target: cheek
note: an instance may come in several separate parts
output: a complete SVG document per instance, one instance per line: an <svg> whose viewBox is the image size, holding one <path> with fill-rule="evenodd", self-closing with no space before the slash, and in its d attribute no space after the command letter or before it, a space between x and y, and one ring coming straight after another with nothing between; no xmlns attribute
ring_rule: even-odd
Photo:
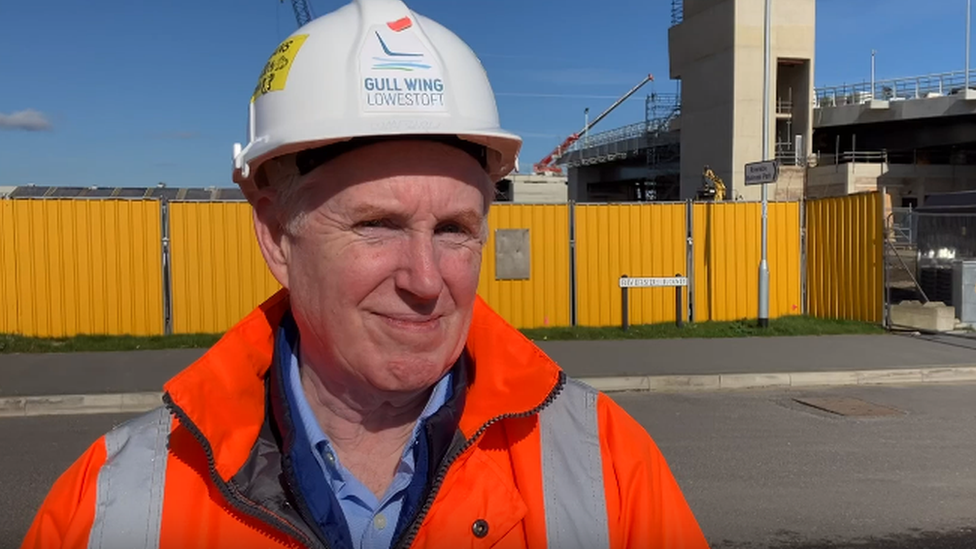
<svg viewBox="0 0 976 549"><path fill-rule="evenodd" d="M481 253L482 247L472 247L474 248L450 249L442 253L440 260L441 274L455 302L462 306L473 302L479 281L482 257Z"/></svg>
<svg viewBox="0 0 976 549"><path fill-rule="evenodd" d="M342 315L343 305L357 304L361 302L388 278L395 268L395 254L389 249L380 249L357 245L341 246L313 246L304 244L296 247L290 271L291 292L297 301L307 300L304 306L308 308L313 307L319 311L319 315Z"/></svg>

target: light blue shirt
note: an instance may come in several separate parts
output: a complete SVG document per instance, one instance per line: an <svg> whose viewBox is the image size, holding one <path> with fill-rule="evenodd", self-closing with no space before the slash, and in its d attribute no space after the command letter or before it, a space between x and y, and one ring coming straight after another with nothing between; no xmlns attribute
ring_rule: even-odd
<svg viewBox="0 0 976 549"><path fill-rule="evenodd" d="M297 344L288 366L288 388L297 406L297 416L299 423L294 428L303 428L312 446L315 459L329 483L339 503L349 528L353 543L357 549L389 549L399 518L405 492L414 474L415 469L413 449L420 442L419 429L423 421L442 407L451 395L451 374L447 374L436 384L404 450L392 482L382 499L378 499L370 490L342 465L329 440L320 427L305 396L301 383Z"/></svg>

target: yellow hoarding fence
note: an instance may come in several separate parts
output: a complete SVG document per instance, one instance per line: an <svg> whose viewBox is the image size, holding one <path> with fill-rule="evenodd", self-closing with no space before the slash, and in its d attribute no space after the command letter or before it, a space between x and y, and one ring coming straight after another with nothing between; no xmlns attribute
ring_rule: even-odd
<svg viewBox="0 0 976 549"><path fill-rule="evenodd" d="M21 199L0 201L0 332L37 337L67 337L84 334L137 335L163 334L162 250L160 204L156 201L132 200Z"/></svg>
<svg viewBox="0 0 976 549"><path fill-rule="evenodd" d="M497 204L491 207L489 218L489 237L484 250L478 292L492 308L516 328L531 328L551 326L567 326L571 324L570 311L569 205L535 205ZM526 267L523 273L510 274L502 272L498 261L512 261ZM523 244L529 245L527 250L517 249ZM512 240L519 246L512 249ZM528 235L517 233L526 230ZM516 231L513 235L505 231Z"/></svg>
<svg viewBox="0 0 976 549"><path fill-rule="evenodd" d="M696 322L736 320L758 318L758 273L761 257L761 203L700 203L693 206L694 233L693 240L695 261L694 278L694 318ZM767 256L770 274L769 318L802 314L800 218L800 208L797 202L768 203L768 239Z"/></svg>
<svg viewBox="0 0 976 549"><path fill-rule="evenodd" d="M255 238L250 204L242 202L173 202L169 204L171 274L172 332L178 334L207 333L223 333L281 287L267 267Z"/></svg>
<svg viewBox="0 0 976 549"><path fill-rule="evenodd" d="M250 205L242 202L174 202L77 199L0 199L0 332L37 336L217 333L225 331L280 287L268 270L255 240ZM694 322L757 318L761 208L758 203L660 203L652 204L521 205L496 203L489 216L489 233L482 262L478 293L516 328L571 326L619 326L622 322L620 277L688 277L690 285L680 291ZM883 295L880 198L875 194L807 202L807 311L812 315L880 321ZM802 313L800 202L769 204L770 318ZM634 325L675 321L674 288L640 288L629 292L629 323Z"/></svg>
<svg viewBox="0 0 976 549"><path fill-rule="evenodd" d="M594 327L620 325L622 321L620 277L671 277L677 274L686 275L686 204L646 204L580 205L576 207L578 325ZM675 292L673 288L647 288L629 291L629 322L634 325L675 321Z"/></svg>
<svg viewBox="0 0 976 549"><path fill-rule="evenodd" d="M811 316L877 322L882 322L884 300L883 219L881 193L873 192L844 197L810 200L806 204L807 244L808 311Z"/></svg>

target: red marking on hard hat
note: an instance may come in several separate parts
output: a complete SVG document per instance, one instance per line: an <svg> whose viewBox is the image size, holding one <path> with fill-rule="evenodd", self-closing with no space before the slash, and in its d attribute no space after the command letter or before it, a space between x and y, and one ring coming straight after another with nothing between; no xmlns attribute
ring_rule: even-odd
<svg viewBox="0 0 976 549"><path fill-rule="evenodd" d="M392 22L387 23L388 27L395 32L400 32L409 28L412 26L412 20L408 17L404 17L400 19Z"/></svg>

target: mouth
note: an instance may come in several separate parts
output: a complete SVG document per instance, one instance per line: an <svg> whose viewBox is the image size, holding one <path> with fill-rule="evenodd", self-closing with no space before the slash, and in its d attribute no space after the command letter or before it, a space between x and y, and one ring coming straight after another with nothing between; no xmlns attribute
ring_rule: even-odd
<svg viewBox="0 0 976 549"><path fill-rule="evenodd" d="M402 315L374 313L379 317L388 325L397 329L415 332L423 332L435 330L439 327L442 315Z"/></svg>

